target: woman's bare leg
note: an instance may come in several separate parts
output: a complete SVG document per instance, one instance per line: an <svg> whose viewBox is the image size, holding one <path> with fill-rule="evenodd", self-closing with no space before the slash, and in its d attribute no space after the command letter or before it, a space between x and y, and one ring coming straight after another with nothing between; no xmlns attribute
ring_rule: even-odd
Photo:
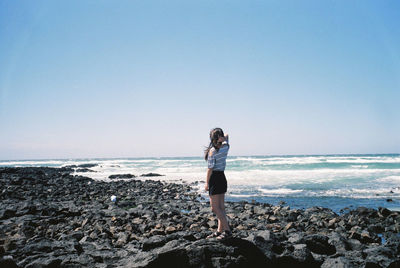
<svg viewBox="0 0 400 268"><path fill-rule="evenodd" d="M212 211L216 214L218 221L218 227L217 231L220 232L222 232L222 226L221 221L220 219L222 215L219 204L219 195L211 195L210 198L210 203Z"/></svg>
<svg viewBox="0 0 400 268"><path fill-rule="evenodd" d="M230 230L230 229L228 221L226 214L225 207L225 194L221 194L221 197L219 201L220 210L222 211L224 217L222 218L224 218L223 225L223 230Z"/></svg>
<svg viewBox="0 0 400 268"><path fill-rule="evenodd" d="M225 212L224 203L224 194L216 194L218 195L214 195L210 196L210 201L212 210L216 215L218 219L218 232L222 232L225 230L230 230Z"/></svg>
<svg viewBox="0 0 400 268"><path fill-rule="evenodd" d="M224 225L223 229L226 230L230 231L230 229L227 216L226 217L225 204L225 194L221 194L221 197L219 205L220 205L220 208L224 216L225 222L225 227Z"/></svg>

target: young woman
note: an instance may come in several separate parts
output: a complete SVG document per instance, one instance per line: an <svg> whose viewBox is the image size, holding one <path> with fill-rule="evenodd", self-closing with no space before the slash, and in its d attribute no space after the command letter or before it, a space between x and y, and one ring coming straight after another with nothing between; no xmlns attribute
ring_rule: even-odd
<svg viewBox="0 0 400 268"><path fill-rule="evenodd" d="M210 143L208 147L205 151L205 159L208 163L207 177L206 181L205 190L209 192L210 202L212 210L216 215L218 219L218 230L206 238L211 238L224 239L232 236L228 222L227 216L226 216L224 200L227 189L227 181L224 172L226 164L226 160L229 149L228 135L224 135L222 128L213 128L210 133Z"/></svg>

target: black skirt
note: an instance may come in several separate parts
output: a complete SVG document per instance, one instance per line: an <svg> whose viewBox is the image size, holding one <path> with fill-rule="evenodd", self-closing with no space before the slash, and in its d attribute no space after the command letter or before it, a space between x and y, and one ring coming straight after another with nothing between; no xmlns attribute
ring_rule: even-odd
<svg viewBox="0 0 400 268"><path fill-rule="evenodd" d="M209 184L209 195L213 195L226 193L227 189L227 181L225 176L224 171L213 171L210 177Z"/></svg>

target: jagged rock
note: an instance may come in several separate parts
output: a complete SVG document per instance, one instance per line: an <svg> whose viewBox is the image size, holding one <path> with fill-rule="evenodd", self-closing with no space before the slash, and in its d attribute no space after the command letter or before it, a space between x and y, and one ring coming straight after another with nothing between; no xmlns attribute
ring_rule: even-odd
<svg viewBox="0 0 400 268"><path fill-rule="evenodd" d="M339 252L344 253L350 250L351 250L351 246L347 239L344 236L337 232L333 232L329 237L328 244L335 246L335 249Z"/></svg>
<svg viewBox="0 0 400 268"><path fill-rule="evenodd" d="M128 258L126 261L122 261L118 266L129 267L189 267L189 259L185 248L178 246L175 241L171 241L160 248L158 248L149 252L139 252L136 256Z"/></svg>
<svg viewBox="0 0 400 268"><path fill-rule="evenodd" d="M292 255L302 266L309 267L319 267L318 262L316 262L310 250L308 249L306 244L296 244L298 245L294 245L294 250Z"/></svg>
<svg viewBox="0 0 400 268"><path fill-rule="evenodd" d="M331 267L340 268L348 268L352 267L349 261L343 257L338 257L336 258L327 258L321 266L321 268L333 268Z"/></svg>
<svg viewBox="0 0 400 268"><path fill-rule="evenodd" d="M390 215L391 213L391 211L389 209L381 207L379 207L378 212L381 217L386 217Z"/></svg>
<svg viewBox="0 0 400 268"><path fill-rule="evenodd" d="M142 248L144 251L148 251L155 248L163 246L167 241L165 236L159 235L155 235L147 239L142 242Z"/></svg>
<svg viewBox="0 0 400 268"><path fill-rule="evenodd" d="M113 174L115 175L111 175L107 178L112 179L128 179L135 178L136 176L132 174Z"/></svg>
<svg viewBox="0 0 400 268"><path fill-rule="evenodd" d="M166 176L164 175L163 175L155 173L148 173L140 175L142 177L149 177L162 176Z"/></svg>
<svg viewBox="0 0 400 268"><path fill-rule="evenodd" d="M337 252L334 245L329 244L329 239L328 237L323 235L316 234L314 235L306 236L304 239L307 246L311 251L318 254L327 255L332 255Z"/></svg>
<svg viewBox="0 0 400 268"><path fill-rule="evenodd" d="M125 246L123 245L127 244L129 238L128 234L124 232L121 232L117 234L117 236L118 240L116 241L115 246L120 247Z"/></svg>
<svg viewBox="0 0 400 268"><path fill-rule="evenodd" d="M169 226L165 228L165 232L168 234L172 233L176 231L176 227L170 226Z"/></svg>
<svg viewBox="0 0 400 268"><path fill-rule="evenodd" d="M44 257L46 258L39 258L25 266L27 268L46 267L60 267L61 262L62 264L62 259L60 258L48 257Z"/></svg>
<svg viewBox="0 0 400 268"><path fill-rule="evenodd" d="M253 243L257 246L263 251L266 256L272 258L273 254L281 254L283 251L283 247L279 241L278 241L274 235L274 234L267 230L265 231L261 231L252 233L245 239Z"/></svg>
<svg viewBox="0 0 400 268"><path fill-rule="evenodd" d="M96 171L86 168L79 168L74 171L78 172L94 172Z"/></svg>

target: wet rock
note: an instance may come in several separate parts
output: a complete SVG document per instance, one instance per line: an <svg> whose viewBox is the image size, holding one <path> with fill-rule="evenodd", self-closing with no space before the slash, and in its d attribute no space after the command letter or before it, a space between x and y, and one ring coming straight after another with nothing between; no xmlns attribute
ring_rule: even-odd
<svg viewBox="0 0 400 268"><path fill-rule="evenodd" d="M164 175L163 175L155 173L148 173L140 175L142 177L153 177L162 176L166 176Z"/></svg>
<svg viewBox="0 0 400 268"><path fill-rule="evenodd" d="M112 179L128 179L135 178L136 176L132 174L113 174L115 175L111 175L107 178Z"/></svg>
<svg viewBox="0 0 400 268"><path fill-rule="evenodd" d="M94 172L96 171L86 168L80 168L75 170L77 172Z"/></svg>
<svg viewBox="0 0 400 268"><path fill-rule="evenodd" d="M86 163L88 164L82 164L77 166L77 167L84 168L90 168L98 166L98 164L90 163Z"/></svg>

